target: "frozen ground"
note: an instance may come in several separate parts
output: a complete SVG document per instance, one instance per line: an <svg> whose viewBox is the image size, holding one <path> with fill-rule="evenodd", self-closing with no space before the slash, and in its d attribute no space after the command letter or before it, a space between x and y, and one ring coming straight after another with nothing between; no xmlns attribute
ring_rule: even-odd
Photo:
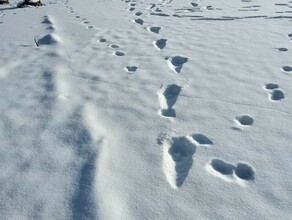
<svg viewBox="0 0 292 220"><path fill-rule="evenodd" d="M292 211L292 59L292 1L282 0L192 0L74 0L58 1L42 0L47 5L37 8L15 8L16 3L0 6L0 185L0 219L165 219L291 219Z"/></svg>

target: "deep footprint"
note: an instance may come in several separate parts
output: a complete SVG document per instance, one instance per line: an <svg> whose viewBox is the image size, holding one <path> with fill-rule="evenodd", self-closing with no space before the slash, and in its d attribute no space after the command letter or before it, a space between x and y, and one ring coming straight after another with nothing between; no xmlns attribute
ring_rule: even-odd
<svg viewBox="0 0 292 220"><path fill-rule="evenodd" d="M270 90L277 89L279 88L278 84L272 83L268 83L264 85L266 86L264 87L266 90Z"/></svg>
<svg viewBox="0 0 292 220"><path fill-rule="evenodd" d="M120 48L118 47L120 46L116 45L112 44L114 45L109 45L109 47L115 49Z"/></svg>
<svg viewBox="0 0 292 220"><path fill-rule="evenodd" d="M181 87L175 84L174 84L163 87L158 91L158 99L161 107L160 114L165 117L176 117L176 113L173 107L177 100L178 96L179 95L181 91Z"/></svg>
<svg viewBox="0 0 292 220"><path fill-rule="evenodd" d="M166 177L168 181L173 188L181 187L185 180L188 175L190 169L191 169L193 162L193 156L196 150L196 146L190 141L188 137L181 136L183 137L174 137L170 140L163 141L163 166Z"/></svg>
<svg viewBox="0 0 292 220"><path fill-rule="evenodd" d="M156 34L160 34L159 33L161 29L161 27L152 27L148 28L148 30Z"/></svg>
<svg viewBox="0 0 292 220"><path fill-rule="evenodd" d="M250 180L254 180L254 174L255 176L253 169L249 165L242 163L238 163L237 167L235 169L235 175L241 179L244 180L248 181Z"/></svg>
<svg viewBox="0 0 292 220"><path fill-rule="evenodd" d="M240 115L242 116L237 116L235 119L236 122L240 125L245 126L249 126L253 125L254 121L254 120L251 116L247 115Z"/></svg>
<svg viewBox="0 0 292 220"><path fill-rule="evenodd" d="M144 20L139 18L137 19L135 19L134 22L140 25L143 25L144 24Z"/></svg>
<svg viewBox="0 0 292 220"><path fill-rule="evenodd" d="M287 73L292 71L292 67L290 66L283 66L282 69L284 72L288 72Z"/></svg>
<svg viewBox="0 0 292 220"><path fill-rule="evenodd" d="M213 159L211 162L211 167L216 171L223 175L232 175L233 173L233 171L235 167L231 164L227 163L222 160L218 159Z"/></svg>
<svg viewBox="0 0 292 220"><path fill-rule="evenodd" d="M135 14L136 16L140 16L144 13L140 12L136 12Z"/></svg>
<svg viewBox="0 0 292 220"><path fill-rule="evenodd" d="M283 52L287 52L289 50L286 48L277 48L278 51Z"/></svg>
<svg viewBox="0 0 292 220"><path fill-rule="evenodd" d="M213 145L213 143L209 138L202 134L193 134L192 137L197 144L200 145L206 145L204 146L209 145Z"/></svg>
<svg viewBox="0 0 292 220"><path fill-rule="evenodd" d="M270 100L273 101L279 101L285 98L285 95L283 91L279 89L276 89L272 91L269 95Z"/></svg>
<svg viewBox="0 0 292 220"><path fill-rule="evenodd" d="M103 43L107 41L107 40L103 38L98 41L102 43Z"/></svg>
<svg viewBox="0 0 292 220"><path fill-rule="evenodd" d="M158 40L153 42L154 46L159 50L165 49L164 48L166 45L167 39L160 39Z"/></svg>
<svg viewBox="0 0 292 220"><path fill-rule="evenodd" d="M139 68L135 66L128 66L124 68L126 69L125 70L130 73L137 72L135 71Z"/></svg>
<svg viewBox="0 0 292 220"><path fill-rule="evenodd" d="M118 51L114 53L116 56L124 56L125 54L125 53Z"/></svg>
<svg viewBox="0 0 292 220"><path fill-rule="evenodd" d="M181 70L183 66L187 61L188 63L188 59L187 57L179 56L175 56L167 58L167 61L168 65L174 72L179 73L180 73Z"/></svg>
<svg viewBox="0 0 292 220"><path fill-rule="evenodd" d="M213 171L210 171L214 174L220 174L219 175L215 175L229 182L236 182L236 177L242 180L246 181L250 181L255 179L255 173L252 167L247 164L243 163L239 163L235 166L224 161L219 159L213 159L210 164L210 168L211 167Z"/></svg>

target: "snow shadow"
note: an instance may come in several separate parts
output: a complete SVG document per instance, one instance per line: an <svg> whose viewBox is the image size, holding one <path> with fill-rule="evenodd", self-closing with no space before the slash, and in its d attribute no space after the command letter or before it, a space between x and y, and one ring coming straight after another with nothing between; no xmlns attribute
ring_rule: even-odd
<svg viewBox="0 0 292 220"><path fill-rule="evenodd" d="M76 155L77 161L81 160L81 167L78 167L79 171L78 179L76 185L76 190L71 201L72 219L80 220L85 219L96 219L97 214L96 212L97 208L96 203L94 196L94 184L96 165L97 156L96 146L93 146L93 142L89 132L84 125L82 121L82 117L79 111L70 117L68 121L69 122L65 127L61 135L62 140L68 145L72 147Z"/></svg>

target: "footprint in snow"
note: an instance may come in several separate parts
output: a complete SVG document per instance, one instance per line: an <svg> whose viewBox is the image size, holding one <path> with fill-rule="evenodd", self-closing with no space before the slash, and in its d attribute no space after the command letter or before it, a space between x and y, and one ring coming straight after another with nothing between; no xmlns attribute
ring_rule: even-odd
<svg viewBox="0 0 292 220"><path fill-rule="evenodd" d="M132 73L137 71L138 67L136 66L126 66L125 69L127 72Z"/></svg>
<svg viewBox="0 0 292 220"><path fill-rule="evenodd" d="M176 102L179 95L181 91L181 86L175 85L177 84L171 84L173 85L164 86L157 92L158 96L158 99L161 109L159 113L163 116L166 117L176 117L176 113L173 107Z"/></svg>
<svg viewBox="0 0 292 220"><path fill-rule="evenodd" d="M281 100L285 98L285 95L283 91L279 89L279 85L275 83L267 83L266 85L265 83L264 89L265 89L269 91L268 96L270 101L272 101L276 102Z"/></svg>
<svg viewBox="0 0 292 220"><path fill-rule="evenodd" d="M44 16L44 18L42 22L41 21L42 24L53 25L53 23L50 17L48 16Z"/></svg>
<svg viewBox="0 0 292 220"><path fill-rule="evenodd" d="M179 56L175 56L171 57L166 57L167 63L170 69L174 71L176 73L180 73L181 70L183 66L187 61L188 63L188 59L187 57Z"/></svg>
<svg viewBox="0 0 292 220"><path fill-rule="evenodd" d="M192 3L190 4L194 7L198 7L198 4L196 3Z"/></svg>
<svg viewBox="0 0 292 220"><path fill-rule="evenodd" d="M292 67L290 66L284 66L283 65L282 70L287 73L292 72Z"/></svg>
<svg viewBox="0 0 292 220"><path fill-rule="evenodd" d="M99 42L103 43L107 41L105 38L101 38L100 40L99 38Z"/></svg>
<svg viewBox="0 0 292 220"><path fill-rule="evenodd" d="M165 49L164 48L166 45L167 39L160 39L153 42L153 43L155 47L159 50Z"/></svg>
<svg viewBox="0 0 292 220"><path fill-rule="evenodd" d="M235 119L235 121L238 125L243 126L249 126L253 125L254 121L254 119L249 115L239 115L241 116L237 116Z"/></svg>
<svg viewBox="0 0 292 220"><path fill-rule="evenodd" d="M156 3L155 5L154 3L150 5L147 9L151 9L150 10L156 7Z"/></svg>
<svg viewBox="0 0 292 220"><path fill-rule="evenodd" d="M134 19L133 22L138 23L136 24L143 25L144 24L144 20L139 18L138 19Z"/></svg>
<svg viewBox="0 0 292 220"><path fill-rule="evenodd" d="M119 46L114 44L110 45L109 46L109 47L115 49L119 48Z"/></svg>
<svg viewBox="0 0 292 220"><path fill-rule="evenodd" d="M38 40L36 41L38 45L55 45L61 42L61 38L56 34L52 33L53 34L49 34L44 36Z"/></svg>
<svg viewBox="0 0 292 220"><path fill-rule="evenodd" d="M159 33L161 29L162 28L157 26L155 27L146 28L151 32L156 34L160 34Z"/></svg>
<svg viewBox="0 0 292 220"><path fill-rule="evenodd" d="M278 51L283 52L287 52L289 50L286 48L277 48Z"/></svg>
<svg viewBox="0 0 292 220"><path fill-rule="evenodd" d="M264 87L267 91L268 90L278 89L279 88L278 84L274 83L268 83L267 84L266 83Z"/></svg>
<svg viewBox="0 0 292 220"><path fill-rule="evenodd" d="M136 16L140 16L144 13L140 12L136 12L135 14Z"/></svg>
<svg viewBox="0 0 292 220"><path fill-rule="evenodd" d="M196 151L196 146L193 142L190 137L186 136L182 136L178 137L173 137L169 139L163 140L158 143L162 145L163 151L163 170L166 176L166 178L170 185L175 189L182 186L193 164L193 156Z"/></svg>
<svg viewBox="0 0 292 220"><path fill-rule="evenodd" d="M281 100L285 98L285 95L283 91L279 89L275 89L270 93L269 94L269 98L271 101L275 101L276 102Z"/></svg>
<svg viewBox="0 0 292 220"><path fill-rule="evenodd" d="M114 53L116 56L124 56L126 54L120 51L118 51Z"/></svg>
<svg viewBox="0 0 292 220"><path fill-rule="evenodd" d="M237 184L243 185L249 181L251 181L255 179L255 173L253 169L250 165L243 163L239 163L235 166L222 160L218 159L213 159L206 167L209 173L224 180L228 182L239 183Z"/></svg>
<svg viewBox="0 0 292 220"><path fill-rule="evenodd" d="M192 138L195 142L197 146L204 146L209 147L207 146L213 145L213 140L212 142L209 138L202 134L194 134L191 136Z"/></svg>

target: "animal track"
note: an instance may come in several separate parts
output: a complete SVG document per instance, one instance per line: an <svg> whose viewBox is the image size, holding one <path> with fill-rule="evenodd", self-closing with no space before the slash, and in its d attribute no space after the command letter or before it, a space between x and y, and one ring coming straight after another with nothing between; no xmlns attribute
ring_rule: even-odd
<svg viewBox="0 0 292 220"><path fill-rule="evenodd" d="M243 163L239 163L235 166L224 161L219 159L213 159L210 164L207 165L207 170L213 175L221 178L228 182L233 182L241 184L244 183L243 181L247 182L255 179L255 174L253 168L247 164Z"/></svg>
<svg viewBox="0 0 292 220"><path fill-rule="evenodd" d="M232 175L234 170L234 166L219 159L214 159L211 161L211 165L214 170L219 173L223 175Z"/></svg>
<svg viewBox="0 0 292 220"><path fill-rule="evenodd" d="M167 179L170 184L173 188L181 187L184 181L188 175L190 169L191 169L193 162L193 156L196 150L196 146L192 142L189 137L182 136L180 137L173 137L169 140L162 140L163 152L163 169Z"/></svg>
<svg viewBox="0 0 292 220"><path fill-rule="evenodd" d="M132 73L133 72L137 72L135 71L139 68L135 66L126 66L125 69L126 71Z"/></svg>
<svg viewBox="0 0 292 220"><path fill-rule="evenodd" d="M114 44L113 45L109 45L110 48L114 48L115 49L119 48L119 46Z"/></svg>
<svg viewBox="0 0 292 220"><path fill-rule="evenodd" d="M135 14L136 16L140 16L144 13L140 12L136 12Z"/></svg>
<svg viewBox="0 0 292 220"><path fill-rule="evenodd" d="M292 67L290 66L283 66L282 69L284 72L288 72L287 73L292 71Z"/></svg>
<svg viewBox="0 0 292 220"><path fill-rule="evenodd" d="M202 134L194 134L191 136L193 140L197 143L197 145L207 146L208 145L213 145L213 143L209 138Z"/></svg>
<svg viewBox="0 0 292 220"><path fill-rule="evenodd" d="M190 4L194 7L198 7L198 4L196 3L192 3Z"/></svg>
<svg viewBox="0 0 292 220"><path fill-rule="evenodd" d="M49 25L53 25L53 23L49 17L50 16L44 16L44 19L41 23Z"/></svg>
<svg viewBox="0 0 292 220"><path fill-rule="evenodd" d="M166 45L167 39L160 39L158 40L153 42L154 46L159 50L162 50Z"/></svg>
<svg viewBox="0 0 292 220"><path fill-rule="evenodd" d="M277 48L278 51L283 52L287 52L289 50L286 48Z"/></svg>
<svg viewBox="0 0 292 220"><path fill-rule="evenodd" d="M237 116L235 119L236 122L240 125L245 126L249 126L253 125L254 121L254 120L251 116L247 115L240 115L242 116Z"/></svg>
<svg viewBox="0 0 292 220"><path fill-rule="evenodd" d="M54 45L60 42L61 42L61 40L59 36L53 33L51 34L46 35L37 41L38 45Z"/></svg>
<svg viewBox="0 0 292 220"><path fill-rule="evenodd" d="M160 114L165 117L176 117L176 113L173 107L177 100L178 96L179 95L181 91L181 87L175 84L174 84L163 87L158 91L158 100L159 102L161 107Z"/></svg>
<svg viewBox="0 0 292 220"><path fill-rule="evenodd" d="M279 89L279 85L274 83L266 83L264 87L265 89L271 91L268 94L270 101L279 101L285 98L285 95L283 91Z"/></svg>
<svg viewBox="0 0 292 220"><path fill-rule="evenodd" d="M156 3L155 5L154 3L150 5L147 9L152 9L156 7Z"/></svg>
<svg viewBox="0 0 292 220"><path fill-rule="evenodd" d="M114 53L116 56L124 56L125 54L125 53L118 51Z"/></svg>
<svg viewBox="0 0 292 220"><path fill-rule="evenodd" d="M161 29L161 27L152 27L148 28L148 30L156 34L160 34L159 33Z"/></svg>
<svg viewBox="0 0 292 220"><path fill-rule="evenodd" d="M99 42L103 43L107 41L105 38L101 38L99 41Z"/></svg>
<svg viewBox="0 0 292 220"><path fill-rule="evenodd" d="M251 166L248 165L243 163L238 163L237 167L235 169L235 175L240 178L240 179L249 181L250 180L254 180L254 172Z"/></svg>
<svg viewBox="0 0 292 220"><path fill-rule="evenodd" d="M144 23L144 20L139 18L138 19L134 19L133 21L138 24L141 25L145 24Z"/></svg>
<svg viewBox="0 0 292 220"><path fill-rule="evenodd" d="M272 83L268 83L264 85L266 86L264 88L268 90L278 89L279 88L278 84Z"/></svg>
<svg viewBox="0 0 292 220"><path fill-rule="evenodd" d="M269 95L269 99L272 101L279 101L285 98L285 95L283 91L279 89L274 89Z"/></svg>
<svg viewBox="0 0 292 220"><path fill-rule="evenodd" d="M170 69L174 71L176 73L180 73L181 70L184 64L185 63L189 60L188 59L187 57L179 56L172 56L174 57L165 58L167 59L167 63Z"/></svg>

